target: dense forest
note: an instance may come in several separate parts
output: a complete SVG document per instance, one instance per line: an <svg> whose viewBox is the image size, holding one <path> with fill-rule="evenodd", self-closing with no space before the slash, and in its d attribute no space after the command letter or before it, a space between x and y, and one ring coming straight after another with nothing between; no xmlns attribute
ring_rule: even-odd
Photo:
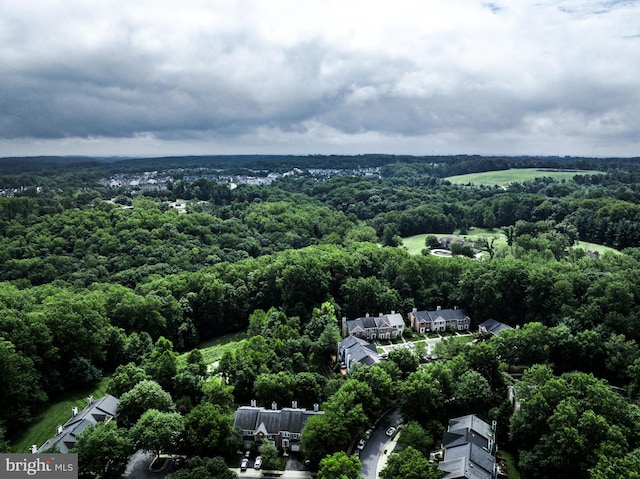
<svg viewBox="0 0 640 479"><path fill-rule="evenodd" d="M640 214L640 160L634 159L363 155L290 157L250 156L131 159L67 158L0 158L0 389L0 417L5 449L47 404L68 392L97 383L104 375L113 375L111 391L124 399L123 425L135 439L153 411L181 424L185 439L181 447L204 458L198 467L215 467L205 459L211 450L230 451L234 446L230 423L234 407L257 397L262 405L296 399L305 406L321 401L326 415L311 422L302 444L314 464L347 448L384 410L397 403L407 423L406 460L425 461L448 416L473 413L500 421L501 442L515 452L523 477L619 478L640 467ZM464 307L476 325L491 317L515 328L469 349L443 342L440 362L420 366L416 357L399 352L374 368L357 368L346 377L336 373L328 361L339 338L337 319L394 310L402 313L439 307ZM474 248L490 253L477 261L462 254L447 258L425 254L412 255L402 247L402 238L419 234L466 234L473 226L488 229L507 239L504 247L478 241ZM555 180L543 174L536 180L492 187L452 184L448 176L521 167L576 170L573 180ZM195 349L204 341L239 330L250 336L240 350L226 354L211 377ZM139 175L153 170L169 178L163 188L141 189L138 185L104 182L115 175ZM270 184L229 184L213 174L264 176L279 173ZM578 241L596 243L619 250L594 257L575 245ZM515 414L505 396L509 384L522 392L522 407ZM203 441L197 424L216 419L217 437ZM176 354L191 351L188 365L177 365ZM142 410L140 397L163 397ZM332 171L320 179L313 170ZM600 170L601 174L579 174L581 170ZM116 429L91 433L117 435Z"/></svg>

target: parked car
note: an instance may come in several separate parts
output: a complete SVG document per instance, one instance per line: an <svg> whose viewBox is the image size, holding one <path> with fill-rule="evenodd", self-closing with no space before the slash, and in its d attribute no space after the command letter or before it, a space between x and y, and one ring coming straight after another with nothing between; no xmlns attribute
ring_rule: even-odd
<svg viewBox="0 0 640 479"><path fill-rule="evenodd" d="M366 443L367 442L363 439L360 439L360 440L357 445L357 449L362 450L364 447Z"/></svg>
<svg viewBox="0 0 640 479"><path fill-rule="evenodd" d="M254 468L256 469L260 469L262 464L262 460L261 456L257 456L254 462Z"/></svg>
<svg viewBox="0 0 640 479"><path fill-rule="evenodd" d="M372 429L367 429L365 432L366 439L368 440L370 437L372 433Z"/></svg>
<svg viewBox="0 0 640 479"><path fill-rule="evenodd" d="M243 472L247 470L248 466L248 462L249 462L247 458L243 458L241 462L240 469Z"/></svg>
<svg viewBox="0 0 640 479"><path fill-rule="evenodd" d="M390 437L393 437L396 431L396 428L394 427L390 427L386 430L385 434Z"/></svg>

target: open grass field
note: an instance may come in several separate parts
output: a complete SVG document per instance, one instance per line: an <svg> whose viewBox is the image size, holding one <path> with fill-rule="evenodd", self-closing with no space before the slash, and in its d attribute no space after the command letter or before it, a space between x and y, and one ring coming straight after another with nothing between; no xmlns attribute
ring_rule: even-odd
<svg viewBox="0 0 640 479"><path fill-rule="evenodd" d="M603 172L594 170L565 170L549 169L523 168L521 169L514 169L493 171L453 176L444 178L454 184L466 184L470 183L475 185L494 186L504 186L516 182L523 182L542 177L549 177L556 180L567 179L572 179L574 176L582 174L604 174Z"/></svg>
<svg viewBox="0 0 640 479"><path fill-rule="evenodd" d="M218 361L227 350L234 350L247 338L247 334L243 331L238 333L233 333L218 337L201 344L198 348L202 353L205 364L210 365ZM178 367L184 366L186 363L187 353L178 356Z"/></svg>
<svg viewBox="0 0 640 479"><path fill-rule="evenodd" d="M493 229L493 230L471 227L466 235L461 235L457 232L450 234L435 234L429 233L402 238L403 243L402 247L406 248L411 255L419 255L425 247L425 240L427 236L431 235L439 238L449 236L459 236L470 241L484 236L489 241L495 238L494 243L494 247L507 246L506 238L501 229ZM585 250L592 249L597 251L602 255L605 253L619 253L618 250L602 245L580 241L574 246Z"/></svg>
<svg viewBox="0 0 640 479"><path fill-rule="evenodd" d="M50 438L54 436L58 425L63 425L66 421L72 417L72 408L77 406L80 411L87 406L87 399L90 394L96 399L105 395L111 377L106 377L94 388L72 393L66 398L56 403L52 404L38 416L32 425L15 441L11 443L12 452L17 453L25 453L29 452L29 448L34 444L39 447Z"/></svg>
<svg viewBox="0 0 640 479"><path fill-rule="evenodd" d="M459 236L463 238L471 240L483 237L490 241L495 237L494 246L497 247L502 245L506 245L506 239L501 229L495 229L491 230L482 228L471 227L466 235L461 235L457 232L450 234L433 234L431 233L402 238L403 245L409 252L411 254L415 255L420 254L421 250L425 248L425 241L426 237L431 235L440 238L450 236Z"/></svg>

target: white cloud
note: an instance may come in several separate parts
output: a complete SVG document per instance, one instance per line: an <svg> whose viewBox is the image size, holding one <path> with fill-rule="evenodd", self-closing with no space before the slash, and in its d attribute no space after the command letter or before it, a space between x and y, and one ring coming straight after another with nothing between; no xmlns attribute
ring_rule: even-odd
<svg viewBox="0 0 640 479"><path fill-rule="evenodd" d="M298 149L300 153L377 151L409 153L449 153L535 154L544 149L546 154L637 155L639 143L640 75L640 1L559 0L494 2L429 0L367 1L310 0L118 1L87 2L79 0L61 2L0 0L0 63L4 67L0 99L0 154L27 154L51 147L51 153L94 153L141 154L171 147L173 155L215 148L274 152Z"/></svg>

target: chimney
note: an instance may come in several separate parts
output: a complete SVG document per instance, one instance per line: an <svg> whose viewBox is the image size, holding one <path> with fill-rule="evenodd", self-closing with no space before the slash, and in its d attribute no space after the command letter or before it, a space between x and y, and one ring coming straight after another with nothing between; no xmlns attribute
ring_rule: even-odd
<svg viewBox="0 0 640 479"><path fill-rule="evenodd" d="M257 405L257 403L255 399L252 399L250 403L251 407L256 407Z"/></svg>
<svg viewBox="0 0 640 479"><path fill-rule="evenodd" d="M297 409L298 405L297 401L293 400L295 401L292 401L292 407L293 409Z"/></svg>
<svg viewBox="0 0 640 479"><path fill-rule="evenodd" d="M272 410L277 410L277 404L274 400L274 402L272 402Z"/></svg>
<svg viewBox="0 0 640 479"><path fill-rule="evenodd" d="M457 305L454 305L453 309L456 310L458 309Z"/></svg>
<svg viewBox="0 0 640 479"><path fill-rule="evenodd" d="M436 310L439 311L441 311L441 307L442 306L438 305Z"/></svg>
<svg viewBox="0 0 640 479"><path fill-rule="evenodd" d="M371 315L367 312L366 315L367 318Z"/></svg>
<svg viewBox="0 0 640 479"><path fill-rule="evenodd" d="M37 452L37 447L35 444L31 446L30 451L32 454L36 454Z"/></svg>
<svg viewBox="0 0 640 479"><path fill-rule="evenodd" d="M394 315L396 313L395 310L391 310L391 314Z"/></svg>
<svg viewBox="0 0 640 479"><path fill-rule="evenodd" d="M78 413L78 407L73 407L72 410L72 416L76 416Z"/></svg>
<svg viewBox="0 0 640 479"><path fill-rule="evenodd" d="M413 307L412 312L415 313L417 312L417 308L415 307Z"/></svg>
<svg viewBox="0 0 640 479"><path fill-rule="evenodd" d="M56 435L61 434L63 429L63 426L62 425L58 425L56 429Z"/></svg>
<svg viewBox="0 0 640 479"><path fill-rule="evenodd" d="M315 412L319 412L319 405L318 403L314 403L313 407L314 411Z"/></svg>
<svg viewBox="0 0 640 479"><path fill-rule="evenodd" d="M379 312L379 317L382 317L383 315L383 313L381 312Z"/></svg>
<svg viewBox="0 0 640 479"><path fill-rule="evenodd" d="M91 395L87 398L88 402L88 405L91 405L92 404L94 399L92 395Z"/></svg>

